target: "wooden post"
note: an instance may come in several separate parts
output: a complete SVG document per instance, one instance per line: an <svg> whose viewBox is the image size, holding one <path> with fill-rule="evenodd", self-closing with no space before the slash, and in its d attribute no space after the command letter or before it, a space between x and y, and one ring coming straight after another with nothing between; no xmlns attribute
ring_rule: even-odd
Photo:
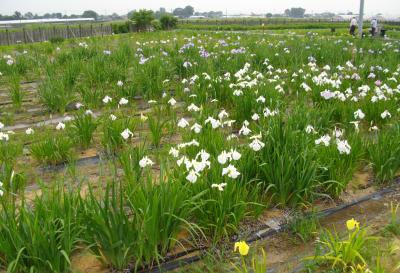
<svg viewBox="0 0 400 273"><path fill-rule="evenodd" d="M6 29L7 43L9 46L10 44L10 34L8 29Z"/></svg>
<svg viewBox="0 0 400 273"><path fill-rule="evenodd" d="M80 23L79 26L79 37L82 37L82 27Z"/></svg>
<svg viewBox="0 0 400 273"><path fill-rule="evenodd" d="M91 36L93 36L93 24L91 24L90 27Z"/></svg>
<svg viewBox="0 0 400 273"><path fill-rule="evenodd" d="M103 28L103 24L100 25L101 34L102 38L104 35Z"/></svg>
<svg viewBox="0 0 400 273"><path fill-rule="evenodd" d="M44 41L43 36L42 30L40 26L39 28L39 41Z"/></svg>
<svg viewBox="0 0 400 273"><path fill-rule="evenodd" d="M67 25L67 40L69 37L69 25Z"/></svg>
<svg viewBox="0 0 400 273"><path fill-rule="evenodd" d="M23 38L25 44L26 42L26 32L24 27L23 29Z"/></svg>
<svg viewBox="0 0 400 273"><path fill-rule="evenodd" d="M57 36L56 35L56 29L54 25L53 27L53 37Z"/></svg>

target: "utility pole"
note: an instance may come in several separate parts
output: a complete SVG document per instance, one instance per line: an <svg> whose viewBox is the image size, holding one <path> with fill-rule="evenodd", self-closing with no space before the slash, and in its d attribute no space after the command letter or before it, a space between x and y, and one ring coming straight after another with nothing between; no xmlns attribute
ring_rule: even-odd
<svg viewBox="0 0 400 273"><path fill-rule="evenodd" d="M360 38L362 38L363 30L363 22L364 6L364 0L360 0L360 4L359 17L359 21L358 26L359 34Z"/></svg>

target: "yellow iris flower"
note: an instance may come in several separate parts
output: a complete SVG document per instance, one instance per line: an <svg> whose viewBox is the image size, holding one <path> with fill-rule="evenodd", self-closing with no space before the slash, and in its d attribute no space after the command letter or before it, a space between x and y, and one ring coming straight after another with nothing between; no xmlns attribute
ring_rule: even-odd
<svg viewBox="0 0 400 273"><path fill-rule="evenodd" d="M234 251L236 252L238 248L240 255L245 256L248 254L249 249L249 245L244 241L239 241L241 242L236 242L234 246Z"/></svg>
<svg viewBox="0 0 400 273"><path fill-rule="evenodd" d="M356 227L358 230L359 226L359 222L357 221L353 218L351 219L346 221L346 225L348 230L350 231L355 229Z"/></svg>

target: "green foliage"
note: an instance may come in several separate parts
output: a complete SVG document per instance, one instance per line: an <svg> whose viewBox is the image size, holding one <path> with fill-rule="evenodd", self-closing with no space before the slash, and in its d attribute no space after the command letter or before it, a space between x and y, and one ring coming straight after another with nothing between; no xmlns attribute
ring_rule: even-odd
<svg viewBox="0 0 400 273"><path fill-rule="evenodd" d="M131 20L133 20L136 26L139 31L147 31L151 25L151 23L154 19L154 15L152 10L140 9L142 10L136 11L134 12L131 18Z"/></svg>
<svg viewBox="0 0 400 273"><path fill-rule="evenodd" d="M71 140L64 136L50 136L45 139L31 145L30 150L32 157L37 161L42 164L54 165L66 162L73 158L72 147L73 145Z"/></svg>
<svg viewBox="0 0 400 273"><path fill-rule="evenodd" d="M395 205L392 201L390 208L390 220L388 224L383 231L388 232L397 236L400 236L400 221L398 215L398 211L400 206L400 202Z"/></svg>
<svg viewBox="0 0 400 273"><path fill-rule="evenodd" d="M322 181L324 181L324 188L323 192L335 197L339 196L349 183L360 164L361 159L364 157L365 152L361 138L356 132L349 135L348 142L351 148L350 154L342 154L338 151L336 143L332 143L329 147L320 146L315 148L318 150L317 154L318 160L321 165L321 167L319 171Z"/></svg>
<svg viewBox="0 0 400 273"><path fill-rule="evenodd" d="M162 181L157 185L150 180L131 188L125 192L123 187L114 182L108 186L101 201L92 192L85 203L85 218L87 229L87 240L92 251L107 264L116 269L125 269L129 263L133 262L135 270L145 263L159 262L160 258L166 254L168 250L178 243L177 238L180 231L187 229L191 232L196 230L194 226L187 221L194 206L194 197L189 197L187 189L175 181Z"/></svg>
<svg viewBox="0 0 400 273"><path fill-rule="evenodd" d="M388 182L394 178L400 169L400 126L397 125L392 128L388 130L378 132L371 140L366 143L366 147L368 154L368 159L372 166L374 172L375 178L379 183Z"/></svg>
<svg viewBox="0 0 400 273"><path fill-rule="evenodd" d="M22 106L22 102L24 95L20 85L20 76L15 74L14 73L11 77L10 82L10 96L13 103L16 109L20 109Z"/></svg>
<svg viewBox="0 0 400 273"><path fill-rule="evenodd" d="M289 222L289 231L299 238L303 243L309 242L311 240L315 238L317 230L319 226L319 221L314 211L310 213L312 214L306 215L295 215L293 219Z"/></svg>
<svg viewBox="0 0 400 273"><path fill-rule="evenodd" d="M70 138L76 140L76 142L80 144L82 148L86 149L87 148L89 147L91 143L93 138L93 134L97 127L97 122L91 113L88 113L82 112L80 113L75 115L70 127L68 128L69 130Z"/></svg>
<svg viewBox="0 0 400 273"><path fill-rule="evenodd" d="M163 110L161 109L156 109L155 113L154 113L148 117L148 124L151 135L152 142L155 147L159 149L161 142L161 140L164 134L164 132L169 121L170 120L166 119L162 116L163 114Z"/></svg>
<svg viewBox="0 0 400 273"><path fill-rule="evenodd" d="M183 241L179 241L179 234L183 232L188 234L195 238L201 236L201 230L194 224L190 221L192 213L196 206L198 197L197 195L190 195L189 185L182 185L176 181L168 178L164 180L167 175L162 169L160 175L160 180L159 184L154 183L151 179L145 180L145 184L133 191L128 192L127 200L130 208L136 217L136 229L141 231L136 242L136 266L141 265L143 262L148 263L161 261L160 257L164 257L173 247L177 245L181 246L188 239L182 238Z"/></svg>
<svg viewBox="0 0 400 273"><path fill-rule="evenodd" d="M162 27L160 21L156 19L155 19L151 21L151 26L154 31L158 31L162 29Z"/></svg>
<svg viewBox="0 0 400 273"><path fill-rule="evenodd" d="M18 144L20 143L13 143L9 141L0 141L0 166L2 166L7 165L12 167L16 163L17 157L21 155L22 153L22 147Z"/></svg>
<svg viewBox="0 0 400 273"><path fill-rule="evenodd" d="M309 203L313 201L319 185L318 180L318 166L315 160L315 150L309 148L310 141L303 132L296 130L294 131L279 118L271 119L271 123L267 128L262 131L262 141L266 146L256 154L255 165L258 166L258 173L259 179L265 183L265 187L268 187L274 201L282 206L297 206L301 204Z"/></svg>
<svg viewBox="0 0 400 273"><path fill-rule="evenodd" d="M163 15L162 15L160 19L161 27L164 30L170 30L176 28L178 20L177 18L171 15L167 14Z"/></svg>
<svg viewBox="0 0 400 273"><path fill-rule="evenodd" d="M366 265L366 259L363 254L365 252L369 242L379 239L378 238L368 235L366 229L357 227L353 230L348 232L348 237L345 239L341 239L337 233L332 233L327 230L321 235L318 244L324 254L318 255L314 257L309 257L309 259L313 259L327 265L333 269L338 269L344 272L351 267L356 267L359 265Z"/></svg>
<svg viewBox="0 0 400 273"><path fill-rule="evenodd" d="M135 228L135 220L129 217L130 212L125 207L122 193L117 192L117 185L108 186L103 197L100 201L92 190L84 203L84 223L87 228L85 235L86 239L89 244L91 251L95 254L105 263L117 269L125 269L134 256L136 241L140 230Z"/></svg>
<svg viewBox="0 0 400 273"><path fill-rule="evenodd" d="M62 37L60 36L56 37L58 36L54 37L52 37L48 40L53 44L60 44L64 42L66 40Z"/></svg>
<svg viewBox="0 0 400 273"><path fill-rule="evenodd" d="M138 162L144 157L145 153L145 146L143 145L144 146L133 147L129 147L121 152L118 159L124 173L125 178L128 185L135 185L140 182L140 180L142 173L142 169L139 165Z"/></svg>
<svg viewBox="0 0 400 273"><path fill-rule="evenodd" d="M38 92L40 98L50 112L59 112L63 113L66 109L67 105L73 101L73 95L70 89L67 88L66 84L59 79L55 79L49 78L44 80L40 86Z"/></svg>
<svg viewBox="0 0 400 273"><path fill-rule="evenodd" d="M249 264L248 266L243 256L241 256L241 263L242 261L241 267L238 266L232 263L233 266L235 270L235 272L240 273L247 273L251 272L256 273L264 273L266 272L268 268L268 264L267 255L264 249L262 247L258 252L262 253L261 254L255 253L252 255L250 266ZM251 271L248 269L251 268Z"/></svg>
<svg viewBox="0 0 400 273"><path fill-rule="evenodd" d="M130 24L132 24L128 21L125 22L121 23L113 23L112 26L112 30L114 34L130 33Z"/></svg>
<svg viewBox="0 0 400 273"><path fill-rule="evenodd" d="M121 149L126 141L123 138L121 134L125 129L129 129L133 133L135 125L133 119L128 118L124 118L113 120L109 117L105 117L103 121L103 129L102 144L108 154L112 155L117 151Z"/></svg>
<svg viewBox="0 0 400 273"><path fill-rule="evenodd" d="M91 10L87 10L83 12L82 17L85 18L92 18L96 20L97 20L98 15L95 11Z"/></svg>
<svg viewBox="0 0 400 273"><path fill-rule="evenodd" d="M81 240L82 226L80 225L79 208L79 194L71 193L59 189L49 191L43 190L42 196L36 198L31 206L23 202L20 206L16 200L11 203L5 203L4 200L1 201L0 218L0 259L1 264L7 265L7 272L15 272L19 273L28 272L46 272L65 273L70 272L71 258L72 253L77 249Z"/></svg>
<svg viewBox="0 0 400 273"><path fill-rule="evenodd" d="M9 268L11 272L71 272L68 260L77 245L64 246L65 231L61 223L71 213L79 247L89 248L112 270L134 270L146 264L155 265L178 246L204 242L213 247L231 238L248 219L252 224L266 207L295 208L326 198L340 196L355 172L365 162L370 163L377 181L390 182L399 172L399 129L395 126L399 121L397 85L399 69L397 41L346 38L339 32L337 38L318 36L331 35L329 31L309 29L335 27L330 23L290 22L290 28L305 28L292 33L283 19L277 24L259 25L263 20L232 20L228 19L224 25L219 21L189 21L201 29L282 29L273 32L281 35L263 37L257 34L199 33L194 31L156 32L133 35L114 35L65 41L61 44L42 43L3 48L0 63L1 81L16 106L24 97L19 93L29 87L29 99L25 113L5 104L0 113L2 122L9 126L16 125L15 134L1 127L0 160L1 201L0 216L4 218L0 227L0 271ZM67 161L78 151L77 146L82 149L103 147L108 157L101 157L98 180L89 179L92 190L82 200L77 194L87 188L75 189L77 201L71 202L75 210L64 213L59 207L65 204L60 192L40 196L24 204L24 185L43 175L27 163L29 150L33 159L42 164L58 164ZM358 243L344 240L335 235L322 237L324 242L335 242L321 245L317 257L333 251L339 260L330 255L316 260L330 267L338 260L330 272L347 270L359 252L365 259L364 246L358 251ZM291 224L291 234L307 242L313 237L319 222L312 216L305 219L298 217ZM65 131L46 130L48 118L63 118L63 111L76 118L68 123ZM62 185L72 180L74 186L87 181L86 173L68 169L56 175L66 176ZM140 167L139 163L146 155L168 170L155 175L155 167ZM97 119L72 106L80 102L101 116ZM231 153L228 163L219 163L218 155L234 150L240 154L236 160ZM338 140L347 140L352 149L349 153L338 151ZM22 121L35 129L35 134L27 136L19 126ZM114 32L128 32L131 23L116 23ZM316 145L315 140L324 135L331 136L329 145ZM393 213L389 228L391 233L397 234L398 222ZM141 110L146 113L148 120L142 119L140 131L135 129ZM160 21L164 29L171 29L172 16ZM336 95L326 100L320 93L329 88ZM230 270L217 263L210 272L226 272ZM190 123L184 128L177 128L178 120L183 117ZM140 30L158 29L149 20ZM32 91L38 81L40 106ZM258 151L250 144L257 138L263 145ZM342 137L333 136L334 127L344 129ZM172 96L179 102L174 107L165 103ZM249 134L240 133L241 124L248 124ZM355 109L361 109L366 118L354 117ZM46 184L53 185L52 176L45 174ZM130 101L126 106L117 102L123 97ZM354 245L355 255L345 248L350 244ZM234 167L240 174L235 178L230 175ZM255 271L263 271L265 266L252 266ZM381 117L386 109L391 116ZM142 20L149 14L137 14ZM66 253L63 257L57 252L63 249ZM33 127L39 121L44 127ZM340 23L341 31L348 26ZM308 124L314 128L309 133Z"/></svg>
<svg viewBox="0 0 400 273"><path fill-rule="evenodd" d="M190 187L192 196L200 196L197 207L194 213L196 221L205 233L212 237L212 243L216 243L237 231L239 224L245 219L253 217L257 217L265 206L261 204L260 196L262 192L262 185L256 181L234 181L230 179L225 180L226 184L222 191L212 187L212 184L224 181L219 178L220 170L210 170L206 178L200 180ZM181 183L188 183L186 180Z"/></svg>

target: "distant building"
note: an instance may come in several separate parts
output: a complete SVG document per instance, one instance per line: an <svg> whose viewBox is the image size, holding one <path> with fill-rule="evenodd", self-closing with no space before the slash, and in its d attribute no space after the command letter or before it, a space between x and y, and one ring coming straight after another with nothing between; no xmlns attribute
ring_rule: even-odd
<svg viewBox="0 0 400 273"><path fill-rule="evenodd" d="M333 20L338 21L349 21L354 17L358 18L360 16L357 14L338 14L333 17Z"/></svg>
<svg viewBox="0 0 400 273"><path fill-rule="evenodd" d="M190 19L204 19L207 17L200 15L193 15L188 18Z"/></svg>

